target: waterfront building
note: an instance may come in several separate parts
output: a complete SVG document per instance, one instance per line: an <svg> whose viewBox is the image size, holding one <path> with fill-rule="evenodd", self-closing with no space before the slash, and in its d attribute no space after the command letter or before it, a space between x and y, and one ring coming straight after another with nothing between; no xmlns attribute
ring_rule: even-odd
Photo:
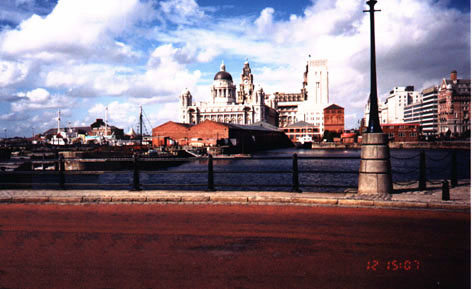
<svg viewBox="0 0 472 289"><path fill-rule="evenodd" d="M419 123L398 123L396 124L381 124L382 132L388 135L389 141L398 142L412 142L419 141L420 134L421 130Z"/></svg>
<svg viewBox="0 0 472 289"><path fill-rule="evenodd" d="M414 86L397 86L392 89L387 97L384 102L378 101L379 105L379 120L381 124L396 123L404 123L404 108L408 105L419 101L420 97L420 92L414 90ZM365 107L364 115L365 123L369 122L370 103L368 102Z"/></svg>
<svg viewBox="0 0 472 289"><path fill-rule="evenodd" d="M280 122L280 127L285 127L300 121L310 123L320 128L321 134L324 129L324 116L323 109L329 105L329 76L327 64L327 60L313 60L309 59L307 62L303 78L302 88L300 93L274 93L274 98L278 107Z"/></svg>
<svg viewBox="0 0 472 289"><path fill-rule="evenodd" d="M319 141L322 136L320 127L304 121L300 121L293 124L287 126L283 128L283 130L290 140L294 143L300 142L300 139L304 138L305 139L311 138L312 141Z"/></svg>
<svg viewBox="0 0 472 289"><path fill-rule="evenodd" d="M304 74L303 90L306 90L307 98L298 106L297 117L298 121L304 121L319 126L322 133L324 130L324 118L323 109L329 105L328 75L327 60L309 60L306 66L306 70Z"/></svg>
<svg viewBox="0 0 472 289"><path fill-rule="evenodd" d="M421 133L427 137L437 135L438 117L438 86L431 86L421 91L419 99L415 102L404 107L404 123L420 123Z"/></svg>
<svg viewBox="0 0 472 289"><path fill-rule="evenodd" d="M114 142L124 137L124 130L113 126L111 126L106 123L100 117L96 121L89 126L81 127L52 128L46 131L42 134L50 144L61 145L77 143L91 143L89 142L102 143L105 141L110 142Z"/></svg>
<svg viewBox="0 0 472 289"><path fill-rule="evenodd" d="M163 124L157 127L153 128L153 146L156 147L168 145L173 145L201 147L225 146L238 148L240 152L263 149L287 147L291 144L286 135L280 130L273 127L269 124L260 123L252 125L242 125L230 123L223 123L206 120L198 124L194 124L178 123L170 121Z"/></svg>
<svg viewBox="0 0 472 289"><path fill-rule="evenodd" d="M470 79L457 79L457 71L453 70L450 75L450 79L443 79L438 92L438 131L442 134L453 134L457 135L461 134L470 133L470 112L471 106L470 102L471 98L471 86Z"/></svg>
<svg viewBox="0 0 472 289"><path fill-rule="evenodd" d="M226 71L226 66L222 63L220 67L220 71L215 74L213 84L210 89L211 95L211 102L201 102L197 104L192 102L192 96L189 90L186 88L180 96L180 110L179 121L183 123L194 124L198 124L207 120L215 122L249 125L260 121L264 121L277 126L278 124L278 114L275 108L269 106L265 104L266 97L265 93L261 87L256 89L254 85L254 78L248 61L245 61L241 77L241 82L239 91L237 93L231 74Z"/></svg>
<svg viewBox="0 0 472 289"><path fill-rule="evenodd" d="M281 93L277 92L273 94L273 98L277 105L277 110L279 114L279 127L283 128L288 126L297 122L297 118L298 108L306 99L306 94L303 89L300 93Z"/></svg>
<svg viewBox="0 0 472 289"><path fill-rule="evenodd" d="M328 131L332 132L341 133L344 131L344 108L339 106L335 104L333 104L323 109L324 117L324 131Z"/></svg>
<svg viewBox="0 0 472 289"><path fill-rule="evenodd" d="M86 143L90 142L94 142L101 143L105 141L114 141L119 139L123 139L124 135L124 130L114 126L108 125L108 123L103 121L103 119L99 118L94 122L90 125L91 129L87 134L85 138Z"/></svg>

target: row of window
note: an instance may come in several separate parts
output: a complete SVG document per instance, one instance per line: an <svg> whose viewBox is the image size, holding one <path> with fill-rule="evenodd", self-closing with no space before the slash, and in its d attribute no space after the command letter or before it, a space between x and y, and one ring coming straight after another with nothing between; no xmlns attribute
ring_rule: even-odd
<svg viewBox="0 0 472 289"><path fill-rule="evenodd" d="M407 135L407 133L401 132L399 132L398 135L398 137L406 137ZM416 134L418 133L413 132L409 133L409 136L411 137L415 137L418 135ZM388 133L389 138L394 138L395 136L395 134L393 133Z"/></svg>
<svg viewBox="0 0 472 289"><path fill-rule="evenodd" d="M292 133L306 132L310 133L311 132L318 133L319 131L319 129L317 128L299 129L298 128L296 129L284 129L285 132Z"/></svg>

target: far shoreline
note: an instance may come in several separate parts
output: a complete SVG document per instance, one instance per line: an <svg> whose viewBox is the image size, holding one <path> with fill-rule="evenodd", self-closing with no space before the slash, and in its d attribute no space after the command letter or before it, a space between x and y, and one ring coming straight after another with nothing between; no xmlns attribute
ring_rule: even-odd
<svg viewBox="0 0 472 289"><path fill-rule="evenodd" d="M471 150L471 145L470 141L440 141L430 142L424 141L426 142L389 142L389 148L392 149L443 149L466 150ZM312 149L361 149L361 143L351 143L347 144L330 142L326 142L322 143L312 143Z"/></svg>

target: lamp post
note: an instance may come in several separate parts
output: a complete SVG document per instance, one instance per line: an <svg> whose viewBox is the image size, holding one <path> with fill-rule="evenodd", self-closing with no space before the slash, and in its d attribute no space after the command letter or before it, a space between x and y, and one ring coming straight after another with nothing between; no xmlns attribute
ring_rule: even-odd
<svg viewBox="0 0 472 289"><path fill-rule="evenodd" d="M366 2L370 8L369 10L364 10L364 12L369 12L370 16L370 30L371 52L371 86L369 99L370 105L369 117L369 121L367 129L367 133L380 133L382 132L379 120L378 109L377 81L376 76L376 63L375 40L375 32L374 13L381 10L375 10L374 5L378 2L375 0L370 0Z"/></svg>
<svg viewBox="0 0 472 289"><path fill-rule="evenodd" d="M369 117L369 121L366 133L362 134L361 158L358 183L358 194L389 194L393 191L391 170L390 157L387 134L383 133L380 125L378 109L376 70L375 43L374 13L381 10L375 10L374 5L378 2L375 0L370 0L366 2L371 9L363 11L370 13L370 19L371 63L371 89L369 97L370 106Z"/></svg>

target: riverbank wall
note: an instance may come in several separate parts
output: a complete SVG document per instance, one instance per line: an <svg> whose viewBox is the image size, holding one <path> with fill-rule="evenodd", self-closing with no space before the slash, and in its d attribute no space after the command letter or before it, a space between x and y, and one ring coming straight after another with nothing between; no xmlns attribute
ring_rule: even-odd
<svg viewBox="0 0 472 289"><path fill-rule="evenodd" d="M466 150L471 150L470 141L440 141L436 142L389 142L389 148L392 149L443 149ZM351 143L347 144L330 142L323 143L312 143L312 149L360 149L362 144L358 143Z"/></svg>

